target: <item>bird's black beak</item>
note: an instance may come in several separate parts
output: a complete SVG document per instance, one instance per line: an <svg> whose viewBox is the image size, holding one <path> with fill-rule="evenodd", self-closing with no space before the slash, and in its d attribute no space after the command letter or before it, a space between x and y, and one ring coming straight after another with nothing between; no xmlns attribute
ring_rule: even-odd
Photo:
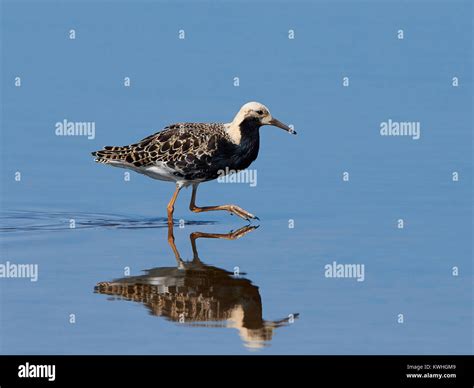
<svg viewBox="0 0 474 388"><path fill-rule="evenodd" d="M272 118L269 122L268 124L274 126L278 127L285 130L290 133L296 135L296 131L285 124L274 118Z"/></svg>

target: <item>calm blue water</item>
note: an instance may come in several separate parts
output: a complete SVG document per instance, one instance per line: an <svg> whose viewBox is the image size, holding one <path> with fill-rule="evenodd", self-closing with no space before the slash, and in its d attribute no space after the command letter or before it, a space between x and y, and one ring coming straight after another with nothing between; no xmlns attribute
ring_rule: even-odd
<svg viewBox="0 0 474 388"><path fill-rule="evenodd" d="M187 3L126 1L118 4L79 2L64 3L3 1L2 6L2 81L1 176L2 240L0 262L38 264L39 279L0 279L0 352L6 354L223 354L472 354L472 5L468 2L353 3L335 2L265 2ZM176 320L181 289L162 295L156 285L128 299L93 291L97 283L124 277L127 266L131 276L149 275L147 283L183 284L167 235L163 216L174 186L134 174L125 182L123 170L95 164L88 153L105 145L130 144L176 121L230 121L240 106L251 99L264 102L278 119L294 126L299 136L291 136L277 128L263 127L259 159L251 167L257 170L257 186L213 182L199 186L198 205L236 203L260 217L259 228L236 240L198 239L197 248L203 265L187 281L201 285L216 317L227 315L235 321L186 322L192 315L190 304L184 323ZM193 259L189 235L194 232L225 234L247 224L224 213L193 214L187 209L191 190L182 190L174 216L185 221L184 228L175 227L176 246L184 260ZM421 122L421 139L379 136L380 123L388 120ZM56 121L95 121L95 138L55 136ZM326 278L325 264L364 264L365 280ZM274 323L299 312L293 323ZM175 310L157 311L167 303L175 303ZM69 40L69 29L76 29L76 40ZM344 170L351 174L348 183L341 180ZM131 87L123 87L124 76L131 79ZM191 305L200 296L193 287ZM288 39L288 29L295 30L295 40ZM404 29L404 40L397 39L397 30ZM452 77L459 77L459 87L452 87ZM459 181L452 182L452 171L459 172ZM397 219L404 219L404 229L397 229ZM187 38L178 40L178 30L183 29ZM344 76L349 77L349 88L341 85ZM241 322L242 310L252 322ZM452 267L459 267L459 276L452 276ZM15 87L15 77L21 77L21 87ZM236 267L246 275L233 276ZM239 77L240 87L234 87L234 77Z"/></svg>

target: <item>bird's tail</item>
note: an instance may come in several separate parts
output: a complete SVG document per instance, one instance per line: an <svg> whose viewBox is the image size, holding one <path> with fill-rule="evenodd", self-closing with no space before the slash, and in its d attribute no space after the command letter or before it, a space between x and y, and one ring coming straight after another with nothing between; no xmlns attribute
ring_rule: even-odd
<svg viewBox="0 0 474 388"><path fill-rule="evenodd" d="M129 163L133 161L130 157L130 154L132 150L131 146L106 146L101 150L95 151L91 153L95 158L96 163L110 164L120 164Z"/></svg>

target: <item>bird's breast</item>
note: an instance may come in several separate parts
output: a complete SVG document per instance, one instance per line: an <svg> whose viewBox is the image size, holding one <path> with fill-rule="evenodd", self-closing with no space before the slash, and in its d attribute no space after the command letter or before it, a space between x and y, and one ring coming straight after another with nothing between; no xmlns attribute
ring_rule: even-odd
<svg viewBox="0 0 474 388"><path fill-rule="evenodd" d="M248 168L253 161L258 157L259 147L259 138L258 132L252 136L243 136L241 139L240 144L236 145L229 156L228 161L228 168L235 170L242 170Z"/></svg>

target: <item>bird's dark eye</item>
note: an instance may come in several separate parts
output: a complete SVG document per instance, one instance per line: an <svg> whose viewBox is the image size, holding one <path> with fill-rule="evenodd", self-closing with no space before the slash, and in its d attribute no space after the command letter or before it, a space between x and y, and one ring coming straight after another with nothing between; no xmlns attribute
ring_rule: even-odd
<svg viewBox="0 0 474 388"><path fill-rule="evenodd" d="M263 111L261 110L259 110L255 112L258 113L256 114L263 115Z"/></svg>

